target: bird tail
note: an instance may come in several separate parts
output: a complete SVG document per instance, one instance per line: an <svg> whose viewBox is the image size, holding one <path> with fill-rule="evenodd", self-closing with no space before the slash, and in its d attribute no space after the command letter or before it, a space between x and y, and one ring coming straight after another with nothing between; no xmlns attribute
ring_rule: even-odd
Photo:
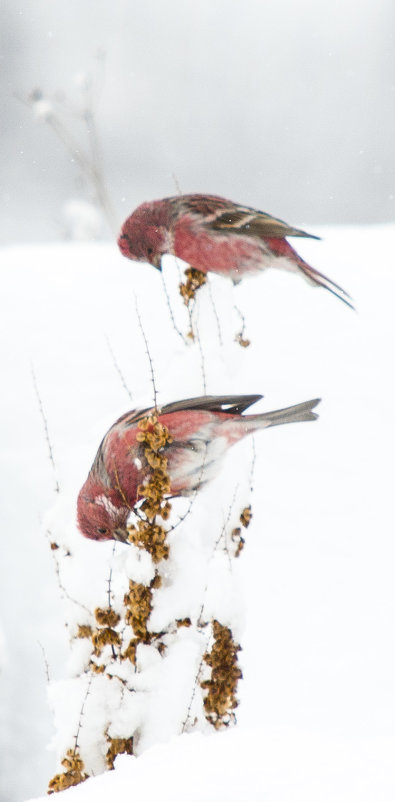
<svg viewBox="0 0 395 802"><path fill-rule="evenodd" d="M315 286L319 286L325 288L352 309L356 309L351 302L352 300L350 295L337 284L323 274L318 271L303 260L299 258L298 265L308 281Z"/></svg>
<svg viewBox="0 0 395 802"><path fill-rule="evenodd" d="M319 403L321 399L314 399L282 409L260 414L244 416L244 420L252 424L251 430L290 423L316 420L319 416L312 411Z"/></svg>

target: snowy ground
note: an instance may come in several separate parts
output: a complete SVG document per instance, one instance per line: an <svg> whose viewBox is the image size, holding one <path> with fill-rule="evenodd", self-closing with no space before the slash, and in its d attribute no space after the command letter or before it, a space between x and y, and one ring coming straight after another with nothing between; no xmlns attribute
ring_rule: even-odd
<svg viewBox="0 0 395 802"><path fill-rule="evenodd" d="M212 281L212 291L223 325L224 348L218 348L215 322L207 296L200 321L207 393L264 393L258 409L271 409L321 395L319 423L277 428L256 437L255 489L252 500L254 516L240 564L245 610L238 730L210 737L189 735L150 749L138 758L119 757L117 770L66 792L71 799L130 798L130 788L150 798L166 799L204 799L331 800L374 800L394 796L393 752L395 744L394 642L395 596L393 578L394 543L392 506L394 282L392 254L393 227L323 229L324 242L297 242L302 255L354 295L357 315L324 291L314 290L294 276L272 273L246 281L234 291L221 279ZM3 380L2 403L3 538L1 627L1 800L11 802L45 794L47 781L55 772L55 755L45 750L53 731L46 698L47 666L51 679L63 679L68 650L52 557L41 526L45 511L55 503L54 481L31 375L33 365L48 423L66 516L73 520L75 496L86 476L101 436L121 412L153 401L149 367L135 312L135 296L149 343L161 402L203 393L200 349L186 349L170 324L160 276L153 269L125 261L111 244L38 246L3 249L1 259L3 293L1 355ZM228 314L233 298L245 313L252 346L245 351L229 342L238 322ZM96 543L86 551L85 584L95 576ZM115 368L106 337L134 398L131 402ZM227 482L239 465L237 452L223 468ZM171 288L175 268L166 263L165 276Z"/></svg>

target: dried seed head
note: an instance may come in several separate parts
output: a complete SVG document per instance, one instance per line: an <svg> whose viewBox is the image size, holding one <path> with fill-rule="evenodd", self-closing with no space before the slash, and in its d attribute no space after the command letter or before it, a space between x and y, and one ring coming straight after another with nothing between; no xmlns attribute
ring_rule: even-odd
<svg viewBox="0 0 395 802"><path fill-rule="evenodd" d="M206 274L192 267L185 270L186 282L179 285L179 290L186 306L189 306L190 302L194 300L196 295L197 290L207 282L207 278Z"/></svg>
<svg viewBox="0 0 395 802"><path fill-rule="evenodd" d="M117 646L121 646L121 635L113 629L109 627L104 627L106 628L96 630L92 635L92 638L91 638L94 649L94 654L99 657L104 647L108 645Z"/></svg>
<svg viewBox="0 0 395 802"><path fill-rule="evenodd" d="M65 790L70 787L78 785L88 779L88 775L84 771L84 763L76 750L70 750L67 751L65 758L62 761L62 765L65 767L66 771L58 774L49 781L48 790L48 794Z"/></svg>
<svg viewBox="0 0 395 802"><path fill-rule="evenodd" d="M117 755L122 754L126 754L133 755L133 737L125 738L114 738L106 737L109 744L109 747L106 754L106 762L109 769L112 770L114 769L114 761Z"/></svg>
<svg viewBox="0 0 395 802"><path fill-rule="evenodd" d="M249 525L252 518L253 513L252 515L251 505L247 505L242 511L240 515L240 521L243 527L247 528Z"/></svg>
<svg viewBox="0 0 395 802"><path fill-rule="evenodd" d="M94 612L97 623L101 626L115 627L120 621L120 617L113 609L109 607L110 608L96 608Z"/></svg>
<svg viewBox="0 0 395 802"><path fill-rule="evenodd" d="M214 641L211 651L205 654L203 659L211 668L211 678L201 682L201 687L208 692L204 699L204 709L207 720L217 729L227 726L234 720L233 710L237 707L238 703L236 696L237 684L242 675L237 663L237 654L241 647L233 640L232 631L215 620L212 625L213 629Z"/></svg>
<svg viewBox="0 0 395 802"><path fill-rule="evenodd" d="M76 637L82 639L87 638L91 638L92 634L92 627L88 625L79 625L78 628Z"/></svg>

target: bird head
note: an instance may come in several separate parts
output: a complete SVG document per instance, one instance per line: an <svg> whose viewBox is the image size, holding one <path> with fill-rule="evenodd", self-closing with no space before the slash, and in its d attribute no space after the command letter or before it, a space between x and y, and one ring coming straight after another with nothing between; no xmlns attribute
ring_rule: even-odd
<svg viewBox="0 0 395 802"><path fill-rule="evenodd" d="M130 259L149 263L160 270L162 254L171 253L171 237L164 218L157 203L153 202L141 205L125 222L122 227L118 240L118 245L123 255Z"/></svg>
<svg viewBox="0 0 395 802"><path fill-rule="evenodd" d="M127 519L130 513L130 509L125 506L119 507L115 505L103 488L101 493L94 496L83 487L77 500L77 520L79 529L84 536L90 539L98 541L115 540L126 542L128 541L128 533L126 527Z"/></svg>

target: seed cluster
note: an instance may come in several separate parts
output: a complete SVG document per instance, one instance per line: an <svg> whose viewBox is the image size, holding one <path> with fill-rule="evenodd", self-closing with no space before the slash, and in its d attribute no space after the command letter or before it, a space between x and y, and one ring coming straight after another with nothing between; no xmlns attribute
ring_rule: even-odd
<svg viewBox="0 0 395 802"><path fill-rule="evenodd" d="M76 750L69 749L66 754L66 757L61 761L66 770L65 772L57 774L49 781L48 790L48 794L65 790L70 787L81 783L88 779L88 775L84 771L84 763Z"/></svg>
<svg viewBox="0 0 395 802"><path fill-rule="evenodd" d="M245 348L249 347L251 343L250 339L244 337L242 332L240 332L235 336L235 340L241 347Z"/></svg>
<svg viewBox="0 0 395 802"><path fill-rule="evenodd" d="M236 557L238 557L243 549L244 548L245 540L241 533L242 531L241 527L237 527L232 530L231 535L231 540L236 544L236 549L234 555ZM239 519L242 527L247 528L248 527L252 517L251 504L243 509L240 515Z"/></svg>
<svg viewBox="0 0 395 802"><path fill-rule="evenodd" d="M186 282L179 285L179 290L186 306L189 306L190 302L194 300L196 295L197 290L207 282L207 278L206 274L192 267L190 267L185 270Z"/></svg>
<svg viewBox="0 0 395 802"><path fill-rule="evenodd" d="M203 690L208 690L203 702L206 718L216 729L227 726L234 721L234 710L238 704L236 696L237 684L242 675L237 663L237 656L240 646L234 641L231 629L222 625L218 620L212 621L214 642L210 652L205 653L203 660L211 669L211 678L200 683Z"/></svg>
<svg viewBox="0 0 395 802"><path fill-rule="evenodd" d="M247 528L249 525L252 518L253 513L252 515L251 505L249 505L243 509L241 514L240 515L240 521L243 527Z"/></svg>
<svg viewBox="0 0 395 802"><path fill-rule="evenodd" d="M143 418L138 424L139 431L136 438L143 448L142 456L148 470L148 477L137 489L138 496L143 499L139 512L140 518L137 523L128 527L130 542L149 553L155 565L169 557L169 547L166 541L167 530L156 519L158 515L163 520L167 520L172 507L165 497L170 491L170 478L167 471L167 458L163 452L167 444L171 443L172 439L167 427L158 421L157 415L152 414ZM158 637L157 633L153 633L148 630L148 620L152 609L153 599L153 591L161 585L161 578L157 570L149 586L129 580L129 592L124 596L125 616L126 624L132 626L134 635L121 655L122 659L129 659L135 666L136 662L136 651L139 643L147 644ZM158 641L159 651L163 645Z"/></svg>
<svg viewBox="0 0 395 802"><path fill-rule="evenodd" d="M137 441L143 445L143 458L146 462L149 473L148 479L138 486L137 490L138 496L144 499L140 508L147 520L142 523L154 524L157 514L164 520L168 520L172 505L164 498L170 491L170 479L167 469L168 460L163 452L166 445L172 442L172 438L166 426L160 423L156 415L151 415L142 419L138 424L139 431L136 436ZM159 557L155 559L157 555L156 548L147 549L149 539L148 534L149 527L131 527L132 543L142 539L142 547L149 551L155 562L167 557ZM158 527L152 533L153 541L159 542L161 535Z"/></svg>
<svg viewBox="0 0 395 802"><path fill-rule="evenodd" d="M139 643L150 643L152 639L157 637L157 633L148 632L147 624L152 608L152 591L161 586L161 577L156 574L149 586L137 583L129 579L129 591L124 597L124 603L126 612L125 617L126 623L132 626L134 634L127 647L121 655L121 659L129 659L135 666L136 662L136 650Z"/></svg>
<svg viewBox="0 0 395 802"><path fill-rule="evenodd" d="M124 754L133 755L133 737L125 738L114 738L106 737L109 744L108 750L106 754L106 762L109 769L112 770L114 769L114 763L116 756L120 754Z"/></svg>
<svg viewBox="0 0 395 802"><path fill-rule="evenodd" d="M119 647L121 643L121 637L120 633L116 631L114 627L120 622L120 615L115 612L112 608L97 608L95 611L95 617L99 627L92 633L91 638L94 649L93 652L96 657L100 656L104 647L108 645Z"/></svg>

